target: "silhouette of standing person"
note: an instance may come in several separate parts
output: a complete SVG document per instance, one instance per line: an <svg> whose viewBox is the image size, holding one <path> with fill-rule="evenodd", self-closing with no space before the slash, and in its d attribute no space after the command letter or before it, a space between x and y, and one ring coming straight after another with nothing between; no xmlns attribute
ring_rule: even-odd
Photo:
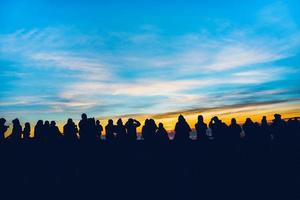
<svg viewBox="0 0 300 200"><path fill-rule="evenodd" d="M34 128L34 137L37 141L41 141L42 140L43 132L43 122L42 120L38 120Z"/></svg>
<svg viewBox="0 0 300 200"><path fill-rule="evenodd" d="M262 140L261 142L265 145L269 145L271 139L270 132L270 128L268 124L266 116L263 116L263 117L261 121L259 133L260 135L260 139Z"/></svg>
<svg viewBox="0 0 300 200"><path fill-rule="evenodd" d="M44 142L48 142L50 140L51 136L50 133L51 135L50 128L50 123L47 119L44 123L43 128L43 134L42 139Z"/></svg>
<svg viewBox="0 0 300 200"><path fill-rule="evenodd" d="M149 120L147 119L145 119L144 126L143 124L141 135L142 133L142 137L144 140L148 140L148 135L147 128Z"/></svg>
<svg viewBox="0 0 300 200"><path fill-rule="evenodd" d="M156 134L158 138L158 140L162 142L165 142L169 141L169 137L167 132L163 125L163 123L159 123L158 128L156 132Z"/></svg>
<svg viewBox="0 0 300 200"><path fill-rule="evenodd" d="M111 141L115 139L115 134L114 136L115 128L115 124L114 126L113 121L114 120L110 119L109 118L108 123L105 128L106 135L105 136L106 140Z"/></svg>
<svg viewBox="0 0 300 200"><path fill-rule="evenodd" d="M82 119L80 120L79 125L79 132L80 140L84 141L88 137L89 131L89 124L87 116L84 112L81 116Z"/></svg>
<svg viewBox="0 0 300 200"><path fill-rule="evenodd" d="M157 126L154 120L152 119L146 119L145 122L144 126L142 128L142 136L145 141L150 142L154 142L156 138L156 134Z"/></svg>
<svg viewBox="0 0 300 200"><path fill-rule="evenodd" d="M68 123L64 125L63 129L65 141L73 143L77 141L78 139L77 135L78 131L78 130L75 124L72 119L69 118L67 122Z"/></svg>
<svg viewBox="0 0 300 200"><path fill-rule="evenodd" d="M23 140L29 140L30 139L30 135L31 129L30 124L31 123L27 122L26 121L25 126L22 133L23 137Z"/></svg>
<svg viewBox="0 0 300 200"><path fill-rule="evenodd" d="M126 139L126 137L127 135L125 126L123 124L122 119L118 119L116 128L115 129L116 137L118 140L122 140Z"/></svg>
<svg viewBox="0 0 300 200"><path fill-rule="evenodd" d="M256 130L254 122L250 119L252 118L246 118L246 120L244 124L243 123L243 128L245 135L246 142L247 141L251 143L253 143L255 140L255 136L256 132L255 132Z"/></svg>
<svg viewBox="0 0 300 200"><path fill-rule="evenodd" d="M144 123L144 126L142 128L142 137L145 141L149 141L151 137L150 135L149 128L149 119L146 119Z"/></svg>
<svg viewBox="0 0 300 200"><path fill-rule="evenodd" d="M49 136L51 141L58 141L62 136L62 135L59 129L56 125L56 122L55 121L51 121L50 125L50 129Z"/></svg>
<svg viewBox="0 0 300 200"><path fill-rule="evenodd" d="M285 121L281 119L281 115L279 114L275 114L274 117L273 121L270 128L274 138L275 143L279 144L280 143L285 142L285 134L286 125Z"/></svg>
<svg viewBox="0 0 300 200"><path fill-rule="evenodd" d="M207 129L207 125L205 122L204 124L203 117L204 116L200 115L198 117L198 121L195 125L195 127L197 134L197 140L208 140L208 137L206 133Z"/></svg>
<svg viewBox="0 0 300 200"><path fill-rule="evenodd" d="M96 135L97 139L101 140L101 137L103 130L102 124L101 126L99 119L98 121L97 119L96 124L96 128L95 126L96 131Z"/></svg>
<svg viewBox="0 0 300 200"><path fill-rule="evenodd" d="M129 118L125 125L127 132L129 140L135 141L137 138L137 133L136 128L140 126L141 125L139 121L135 120L136 119Z"/></svg>
<svg viewBox="0 0 300 200"><path fill-rule="evenodd" d="M11 135L8 137L13 141L19 141L21 140L22 132L22 125L21 127L20 122L18 118L17 118L13 120L12 119L13 126Z"/></svg>
<svg viewBox="0 0 300 200"><path fill-rule="evenodd" d="M235 118L232 118L231 121L231 123L228 128L229 128L229 138L230 142L234 144L238 144L240 142L242 129L240 125L238 124L237 123Z"/></svg>
<svg viewBox="0 0 300 200"><path fill-rule="evenodd" d="M6 120L4 118L0 118L0 143L5 140L5 133L9 127L10 126L6 126L5 124Z"/></svg>
<svg viewBox="0 0 300 200"><path fill-rule="evenodd" d="M174 139L175 141L179 141L184 142L189 140L189 133L191 132L191 128L190 127L183 116L179 114L178 121L175 126L175 132Z"/></svg>
<svg viewBox="0 0 300 200"><path fill-rule="evenodd" d="M214 140L221 142L223 142L223 141L226 136L226 134L227 130L226 132L227 127L225 123L223 123L217 116L213 116L215 117L212 117L210 122L209 125L210 128L213 136Z"/></svg>
<svg viewBox="0 0 300 200"><path fill-rule="evenodd" d="M88 118L87 121L87 130L84 130L87 132L84 134L84 138L81 139L85 139L80 141L88 142L95 142L97 140L99 133L97 131L96 122L94 118Z"/></svg>

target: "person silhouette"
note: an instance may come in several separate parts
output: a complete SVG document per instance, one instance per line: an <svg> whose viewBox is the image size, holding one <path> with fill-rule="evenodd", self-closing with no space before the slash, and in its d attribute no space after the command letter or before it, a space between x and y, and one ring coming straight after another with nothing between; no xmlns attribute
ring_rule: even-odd
<svg viewBox="0 0 300 200"><path fill-rule="evenodd" d="M111 141L115 139L115 134L114 136L115 128L115 124L114 126L113 121L114 120L110 119L109 118L108 123L105 128L105 134L106 134L105 136L106 140Z"/></svg>
<svg viewBox="0 0 300 200"><path fill-rule="evenodd" d="M21 127L20 122L18 118L17 118L13 120L12 119L13 126L11 136L10 134L9 139L11 139L13 141L20 141L22 136L22 125Z"/></svg>
<svg viewBox="0 0 300 200"><path fill-rule="evenodd" d="M274 142L279 144L283 142L284 142L285 138L286 140L285 136L286 132L285 134L286 125L285 121L281 119L281 115L279 114L274 114L274 118L272 123L270 127L271 132L274 138Z"/></svg>
<svg viewBox="0 0 300 200"><path fill-rule="evenodd" d="M163 125L163 123L159 123L158 128L156 131L156 135L157 135L159 141L164 142L165 142L169 141L169 137L167 132Z"/></svg>
<svg viewBox="0 0 300 200"><path fill-rule="evenodd" d="M0 118L0 143L4 141L5 139L5 133L8 129L10 127L5 125L6 121L6 119L2 118Z"/></svg>
<svg viewBox="0 0 300 200"><path fill-rule="evenodd" d="M270 132L270 128L268 124L266 116L263 116L261 122L259 130L260 138L263 141L261 141L264 145L268 145L269 144L271 139Z"/></svg>
<svg viewBox="0 0 300 200"><path fill-rule="evenodd" d="M50 131L50 123L47 119L44 123L43 128L43 134L42 139L44 142L48 142L48 139L49 141L51 137L50 134L51 134Z"/></svg>
<svg viewBox="0 0 300 200"><path fill-rule="evenodd" d="M183 116L179 114L178 121L175 126L175 131L174 140L177 141L185 142L189 140L189 133L191 132L191 128L190 127Z"/></svg>
<svg viewBox="0 0 300 200"><path fill-rule="evenodd" d="M215 117L212 117L210 122L209 125L210 128L214 139L215 140L219 142L223 142L224 140L227 136L227 125L220 120L217 116L213 116Z"/></svg>
<svg viewBox="0 0 300 200"><path fill-rule="evenodd" d="M126 131L127 129L128 139L133 141L137 140L137 130L136 132L137 126L138 128L141 124L140 122L134 119L130 118L129 118L125 125Z"/></svg>
<svg viewBox="0 0 300 200"><path fill-rule="evenodd" d="M198 115L198 120L196 124L195 125L195 129L197 133L197 140L201 140L205 141L208 140L208 135L206 133L207 129L207 125L205 122L204 124L203 117L202 115Z"/></svg>
<svg viewBox="0 0 300 200"><path fill-rule="evenodd" d="M116 139L121 140L125 140L127 136L126 129L124 125L123 124L122 119L118 119L117 124L116 128L115 126Z"/></svg>
<svg viewBox="0 0 300 200"><path fill-rule="evenodd" d="M149 127L149 119L145 119L144 126L143 124L142 131L142 138L146 141L148 141L150 137L149 134L148 125Z"/></svg>
<svg viewBox="0 0 300 200"><path fill-rule="evenodd" d="M95 118L88 118L87 121L87 130L84 131L86 131L84 135L84 140L80 140L82 141L87 142L95 142L97 139L99 135L96 125L96 123Z"/></svg>
<svg viewBox="0 0 300 200"><path fill-rule="evenodd" d="M89 124L87 116L84 112L81 116L81 119L79 123L79 132L80 140L85 141L83 140L87 140L86 139L90 133L89 132Z"/></svg>
<svg viewBox="0 0 300 200"><path fill-rule="evenodd" d="M42 120L38 120L34 128L34 137L37 141L41 141L43 136L43 122Z"/></svg>
<svg viewBox="0 0 300 200"><path fill-rule="evenodd" d="M235 118L232 118L231 121L231 123L228 128L229 128L229 140L234 144L238 144L240 142L242 129L240 125L238 124L237 123Z"/></svg>
<svg viewBox="0 0 300 200"><path fill-rule="evenodd" d="M77 127L71 118L69 118L67 122L64 126L63 128L64 136L65 141L73 143L77 141L78 139L77 135L78 131Z"/></svg>
<svg viewBox="0 0 300 200"><path fill-rule="evenodd" d="M211 130L211 132L215 141L216 137L217 138L216 136L219 134L217 134L218 130L218 124L217 126L218 122L218 118L219 117L216 116L212 117L209 123L209 127Z"/></svg>
<svg viewBox="0 0 300 200"><path fill-rule="evenodd" d="M96 120L96 128L95 126L96 130L96 134L98 134L96 136L98 140L101 140L101 136L102 136L103 129L102 125L101 125L99 120Z"/></svg>
<svg viewBox="0 0 300 200"><path fill-rule="evenodd" d="M55 121L51 121L50 123L49 132L49 137L50 141L54 142L59 140L62 136L62 135L59 129L56 125L56 122Z"/></svg>
<svg viewBox="0 0 300 200"><path fill-rule="evenodd" d="M145 122L144 126L142 128L142 136L145 141L150 142L154 142L156 138L156 134L157 126L154 119L146 119Z"/></svg>
<svg viewBox="0 0 300 200"><path fill-rule="evenodd" d="M249 142L249 143L253 143L255 140L256 128L254 123L251 118L246 118L245 123L243 125L243 130L245 134L245 140Z"/></svg>
<svg viewBox="0 0 300 200"><path fill-rule="evenodd" d="M27 122L26 121L25 126L23 130L22 135L23 140L29 140L30 139L30 135L31 129L30 124L31 123Z"/></svg>

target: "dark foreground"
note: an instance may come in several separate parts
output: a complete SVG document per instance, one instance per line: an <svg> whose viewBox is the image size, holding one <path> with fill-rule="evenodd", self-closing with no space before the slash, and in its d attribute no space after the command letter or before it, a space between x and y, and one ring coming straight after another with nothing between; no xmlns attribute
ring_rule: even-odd
<svg viewBox="0 0 300 200"><path fill-rule="evenodd" d="M0 145L1 161L0 167L1 179L1 196L5 199L19 197L18 199L27 199L33 197L41 199L49 198L54 199L61 198L70 199L74 198L89 199L130 199L134 198L147 199L225 199L233 198L244 199L300 199L300 162L299 145L294 143L277 145L273 144L263 145L242 143L237 145L227 144L219 144L215 141L191 141L184 144L175 143L171 141L164 144L149 144L144 141L137 141L129 143L108 143L104 141L96 144L65 144L61 143L51 144L39 144L28 141L19 144L7 143Z"/></svg>

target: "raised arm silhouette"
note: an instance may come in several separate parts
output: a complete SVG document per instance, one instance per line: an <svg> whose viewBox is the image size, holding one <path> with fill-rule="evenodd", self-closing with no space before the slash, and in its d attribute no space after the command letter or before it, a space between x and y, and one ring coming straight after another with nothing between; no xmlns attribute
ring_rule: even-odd
<svg viewBox="0 0 300 200"><path fill-rule="evenodd" d="M136 128L140 126L141 125L139 121L135 120L136 119L129 118L125 125L127 131L128 137L128 139L132 140L136 140L137 138L137 133Z"/></svg>

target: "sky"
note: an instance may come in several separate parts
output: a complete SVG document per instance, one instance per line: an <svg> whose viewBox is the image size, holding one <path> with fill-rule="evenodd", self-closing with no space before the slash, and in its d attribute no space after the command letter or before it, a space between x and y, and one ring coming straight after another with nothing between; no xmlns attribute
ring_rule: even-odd
<svg viewBox="0 0 300 200"><path fill-rule="evenodd" d="M142 120L148 117L152 117L167 124L167 129L172 129L178 114L182 113L191 120L201 113L208 117L218 114L225 118L238 117L242 121L246 116L271 115L277 111L284 116L300 116L300 14L299 10L300 4L299 0L275 1L264 0L242 1L141 1L97 1L86 0L82 1L18 0L0 0L0 116L10 121L17 117L23 122L27 121L35 123L37 119L54 120L64 123L69 117L79 121L81 112L103 119L133 116Z"/></svg>

